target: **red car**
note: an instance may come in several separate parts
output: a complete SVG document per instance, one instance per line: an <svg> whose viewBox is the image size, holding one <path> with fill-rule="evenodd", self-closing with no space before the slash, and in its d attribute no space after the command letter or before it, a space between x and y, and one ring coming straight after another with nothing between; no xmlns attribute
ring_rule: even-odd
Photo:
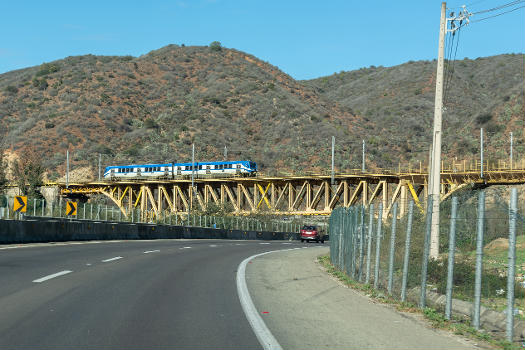
<svg viewBox="0 0 525 350"><path fill-rule="evenodd" d="M301 230L300 229L301 238L301 242L308 241L313 241L324 243L324 235L321 234L316 226L303 226Z"/></svg>

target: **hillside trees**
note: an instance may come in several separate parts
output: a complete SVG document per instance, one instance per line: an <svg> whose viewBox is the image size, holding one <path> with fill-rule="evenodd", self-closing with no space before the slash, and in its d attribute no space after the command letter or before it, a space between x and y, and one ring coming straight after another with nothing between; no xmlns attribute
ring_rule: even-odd
<svg viewBox="0 0 525 350"><path fill-rule="evenodd" d="M3 149L0 149L0 194L4 194L5 188L7 184L7 178L6 173L7 163L4 159L4 153Z"/></svg>
<svg viewBox="0 0 525 350"><path fill-rule="evenodd" d="M221 51L222 47L221 43L218 41L213 41L209 46L212 51Z"/></svg>
<svg viewBox="0 0 525 350"><path fill-rule="evenodd" d="M17 185L21 193L28 196L36 198L41 198L42 196L38 189L43 183L43 174L45 170L41 159L33 148L28 148L21 154L20 158L13 163L13 174Z"/></svg>

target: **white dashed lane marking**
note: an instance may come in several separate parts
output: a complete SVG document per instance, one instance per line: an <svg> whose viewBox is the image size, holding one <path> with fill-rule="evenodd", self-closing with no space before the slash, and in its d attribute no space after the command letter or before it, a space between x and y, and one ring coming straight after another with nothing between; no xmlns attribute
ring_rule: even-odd
<svg viewBox="0 0 525 350"><path fill-rule="evenodd" d="M38 279L33 280L32 282L39 283L46 281L50 279L54 278L67 274L71 273L73 271L68 270L64 270L59 272L45 276Z"/></svg>
<svg viewBox="0 0 525 350"><path fill-rule="evenodd" d="M109 262L121 259L123 258L121 256L117 256L117 257L110 258L108 259L102 260L102 262Z"/></svg>
<svg viewBox="0 0 525 350"><path fill-rule="evenodd" d="M142 253L146 254L158 252L160 252L160 250L147 250L149 251L145 251Z"/></svg>
<svg viewBox="0 0 525 350"><path fill-rule="evenodd" d="M258 243L262 245L267 245L271 243L264 242L262 243Z"/></svg>
<svg viewBox="0 0 525 350"><path fill-rule="evenodd" d="M191 249L192 247L187 246L185 247L179 248L182 249Z"/></svg>

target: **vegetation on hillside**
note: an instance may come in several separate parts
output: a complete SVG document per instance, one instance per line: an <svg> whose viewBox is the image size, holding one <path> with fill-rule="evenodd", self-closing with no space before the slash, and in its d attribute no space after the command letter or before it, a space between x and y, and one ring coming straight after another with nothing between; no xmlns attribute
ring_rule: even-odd
<svg viewBox="0 0 525 350"><path fill-rule="evenodd" d="M355 114L362 117L373 126L365 138L372 156L380 165L386 165L394 161L427 161L433 125L436 65L436 60L411 62L392 67L373 67L333 75L303 82L316 88L323 96L348 108ZM524 119L524 54L509 54L471 60L467 59L446 63L447 78L445 82L445 91L443 121L443 150L445 160L479 157L480 147L480 127L485 129L485 159L509 159L509 133L513 131L515 159L525 157Z"/></svg>
<svg viewBox="0 0 525 350"><path fill-rule="evenodd" d="M256 161L264 173L320 171L329 169L331 136L336 136L336 168L341 171L361 167L361 139L367 141L367 163L369 168L376 166L395 168L400 162L427 160L432 125L435 62L411 62L391 68L373 67L303 82L296 81L275 67L243 52L225 48L217 41L206 47L182 47L170 45L140 57L76 56L0 75L0 128L7 131L3 140L9 149L21 155L28 148L36 149L52 180L64 174L66 149L70 150L72 167L89 166L97 173L98 153L103 154L103 165L151 162L187 161L191 159L191 144L195 142L198 160L222 159L226 145L229 159L248 159ZM514 131L516 158L524 155L523 128L518 127L518 117L523 115L523 55L505 55L457 62L454 75L449 85L444 123L444 157L466 157L477 154L479 127L483 126L488 132L488 157L506 157L508 132Z"/></svg>

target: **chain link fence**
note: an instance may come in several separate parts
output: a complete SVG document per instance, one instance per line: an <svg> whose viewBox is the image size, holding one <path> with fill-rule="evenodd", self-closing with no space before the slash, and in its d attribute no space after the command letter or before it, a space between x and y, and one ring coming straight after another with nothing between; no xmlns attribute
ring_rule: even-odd
<svg viewBox="0 0 525 350"><path fill-rule="evenodd" d="M473 328L479 329L482 325L494 328L494 320L484 318L496 316L484 311L489 310L503 314L503 328L509 341L513 338L515 320L524 321L525 273L525 213L524 200L517 202L517 188L510 190L493 189L487 197L485 190L465 191L440 204L439 256L435 259L429 258L431 219L432 214L425 215L432 206L430 197L420 209L413 201L405 203L408 209L405 215L400 215L400 202L394 203L387 216L382 205L356 206L335 209L330 218L330 258L333 265L353 279L366 284L404 302L410 299L424 309L430 297L434 305L439 304L447 319L459 315L468 317Z"/></svg>

